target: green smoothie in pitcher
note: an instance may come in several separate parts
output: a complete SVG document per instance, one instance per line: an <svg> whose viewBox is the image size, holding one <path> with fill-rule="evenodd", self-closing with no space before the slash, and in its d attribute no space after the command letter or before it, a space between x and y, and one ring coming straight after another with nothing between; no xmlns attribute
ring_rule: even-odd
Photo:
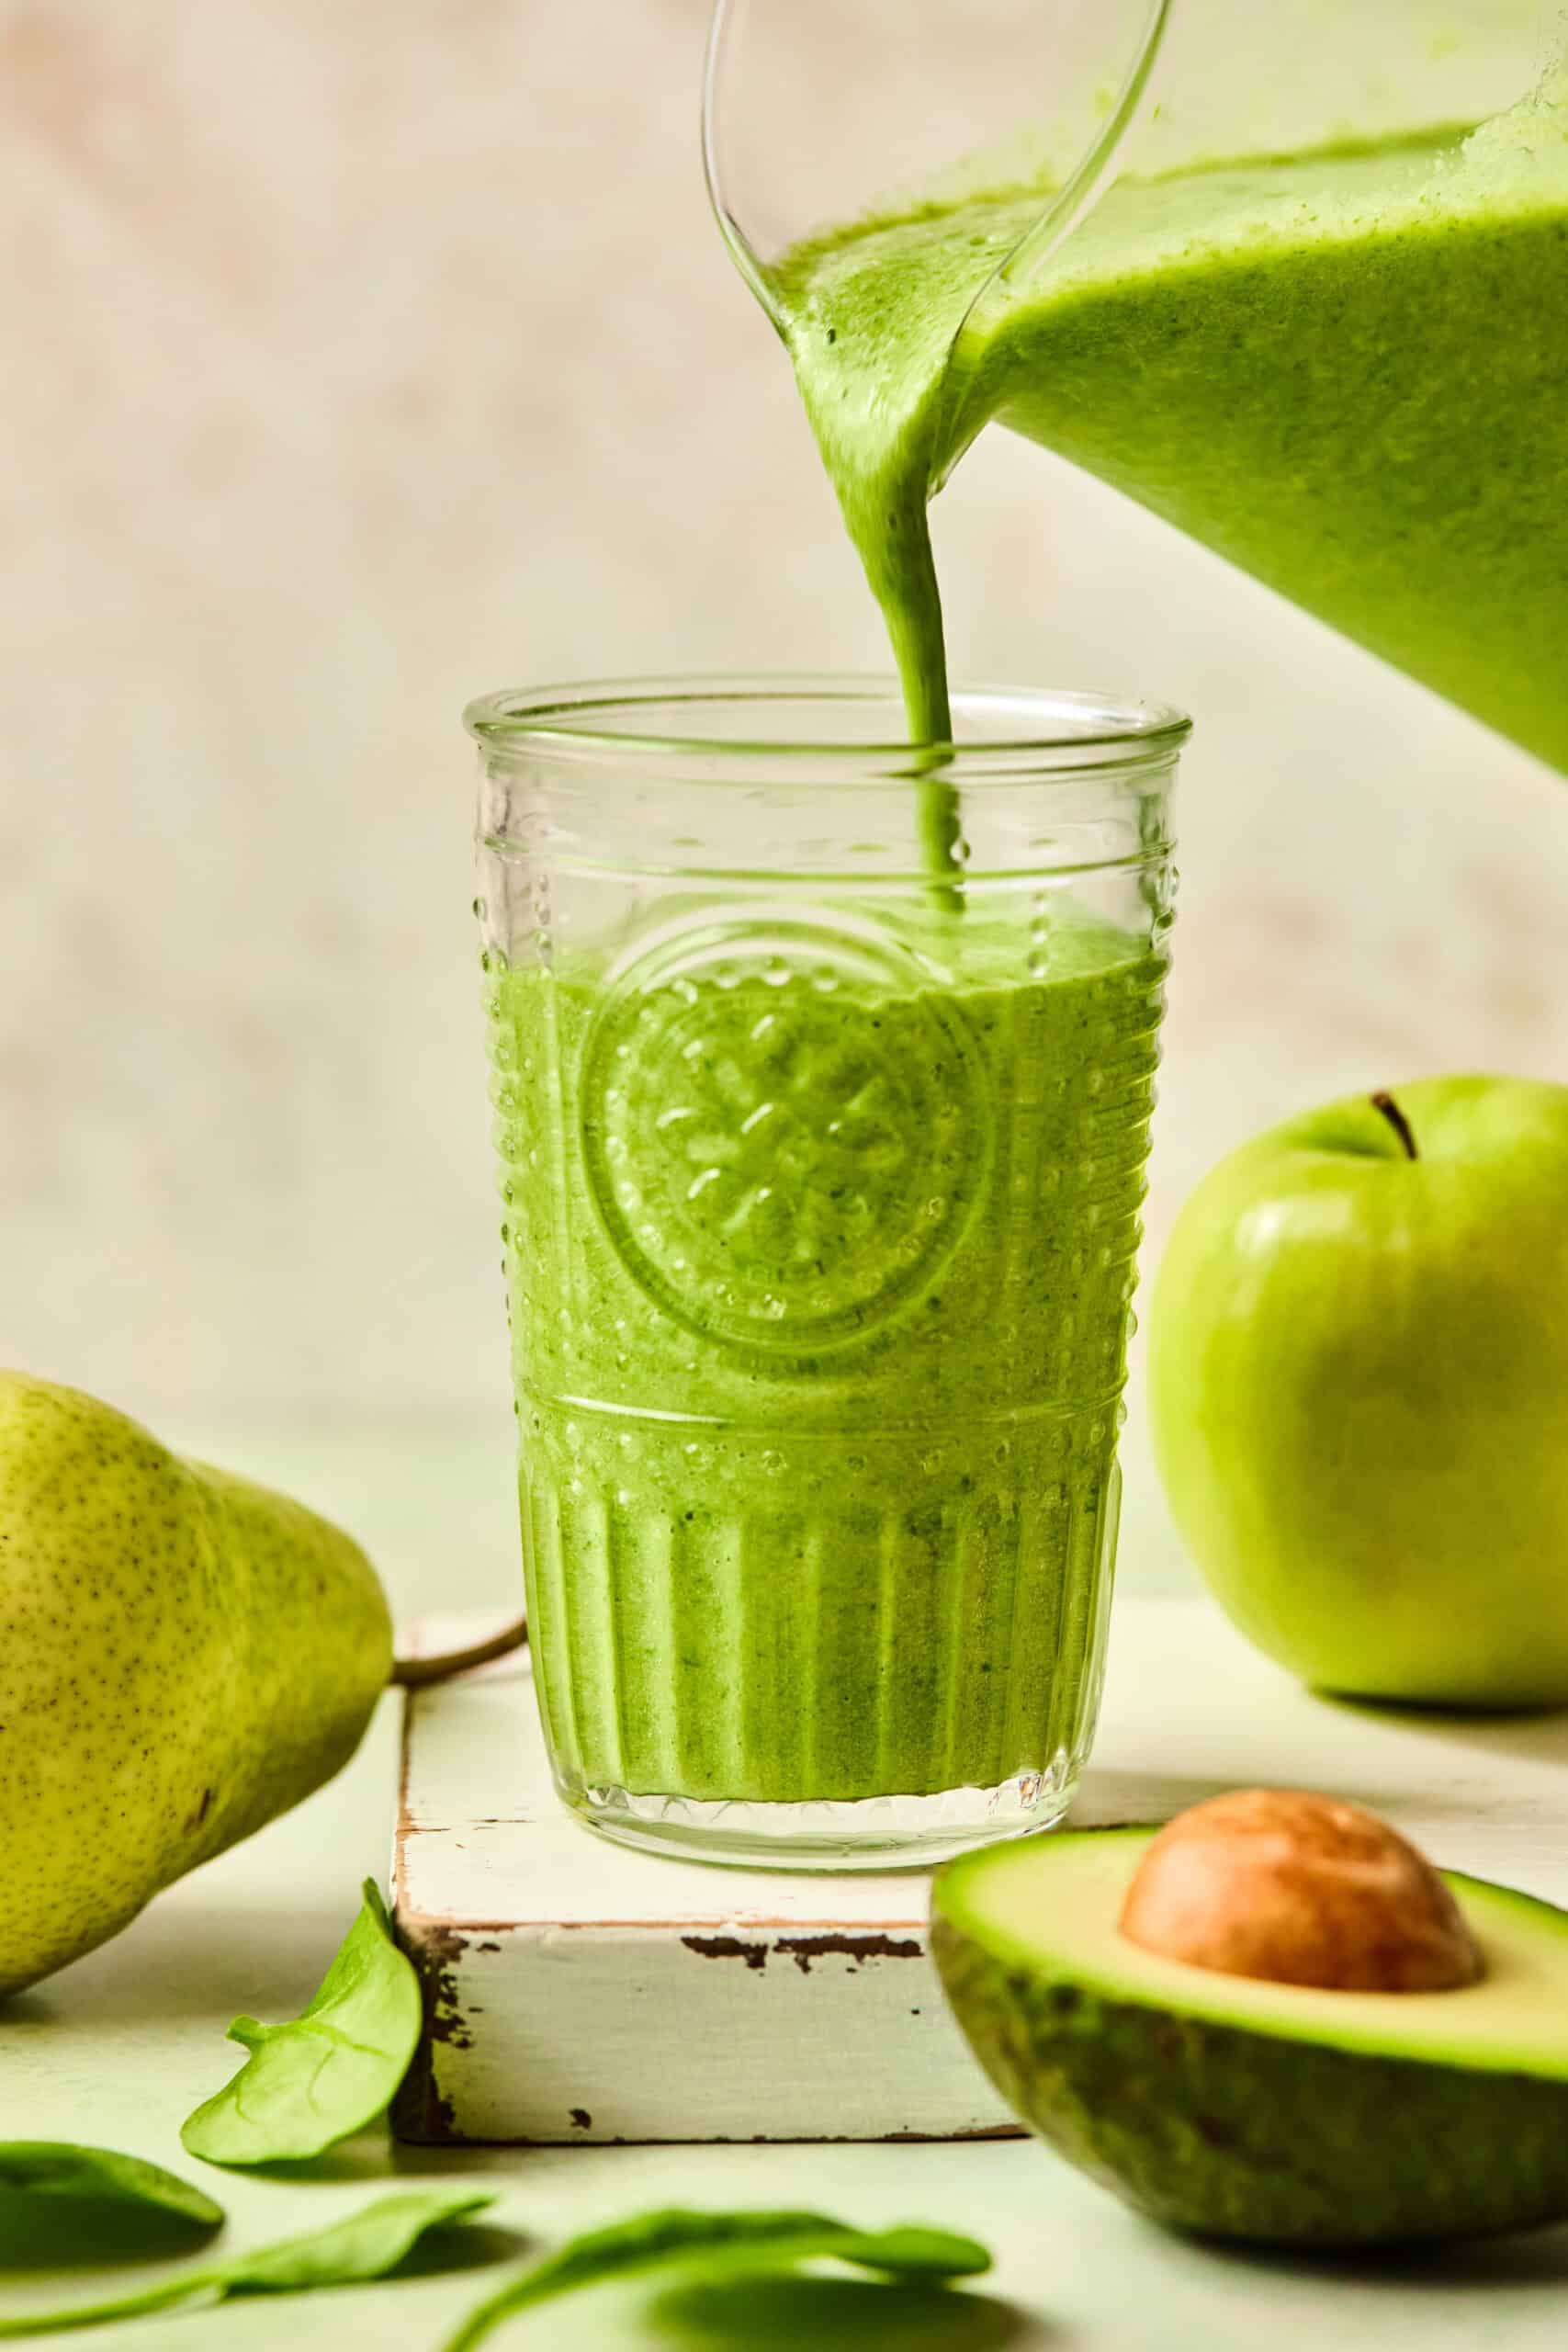
<svg viewBox="0 0 1568 2352"><path fill-rule="evenodd" d="M947 732L941 609L926 524L926 503L964 447L994 418L1075 460L1558 767L1568 770L1568 663L1562 652L1568 553L1568 74L1559 70L1522 106L1475 130L1122 180L1037 272L1008 270L1050 191L1017 187L847 227L785 255L770 282L814 429L897 653L917 741Z"/></svg>

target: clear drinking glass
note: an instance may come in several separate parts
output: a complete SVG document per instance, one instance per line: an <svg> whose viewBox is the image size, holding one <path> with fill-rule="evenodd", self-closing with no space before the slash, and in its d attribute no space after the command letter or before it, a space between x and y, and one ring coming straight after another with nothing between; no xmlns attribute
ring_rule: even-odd
<svg viewBox="0 0 1568 2352"><path fill-rule="evenodd" d="M1055 693L962 692L942 780L961 796L964 885L934 887L921 858L919 798L932 753L910 753L894 689L852 679L761 679L592 685L491 695L466 714L480 751L479 889L520 1451L522 1523L535 1676L555 1778L569 1807L623 1841L721 1860L826 1868L913 1862L1057 1820L1070 1801L1098 1711L1119 1500L1116 1450L1173 893L1170 796L1189 723L1175 712Z"/></svg>

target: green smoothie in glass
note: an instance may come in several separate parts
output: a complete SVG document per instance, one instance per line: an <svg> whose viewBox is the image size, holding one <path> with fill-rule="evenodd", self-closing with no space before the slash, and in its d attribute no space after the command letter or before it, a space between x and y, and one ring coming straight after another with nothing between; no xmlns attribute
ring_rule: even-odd
<svg viewBox="0 0 1568 2352"><path fill-rule="evenodd" d="M492 987L492 1052L509 1080L501 1150L514 1184L508 1243L521 1417L531 1623L552 1746L565 1774L592 1787L772 1804L941 1792L1043 1778L1077 1748L1107 1521L1163 972L1161 955L1067 911L1021 941L1003 925L966 920L920 975L813 971L741 936L667 980L656 970L604 1021L604 960L593 953L503 975Z"/></svg>
<svg viewBox="0 0 1568 2352"><path fill-rule="evenodd" d="M1061 696L959 696L966 743L949 757L973 853L958 890L935 890L920 841L919 762L897 743L897 702L834 684L806 692L762 684L639 699L651 690L581 691L563 724L496 700L471 718L488 763L482 869L531 1644L552 1764L566 1801L614 1835L742 1860L908 1860L1056 1818L1070 1799L1097 1704L1117 1504L1114 1464L1169 928L1168 794L1184 721Z"/></svg>

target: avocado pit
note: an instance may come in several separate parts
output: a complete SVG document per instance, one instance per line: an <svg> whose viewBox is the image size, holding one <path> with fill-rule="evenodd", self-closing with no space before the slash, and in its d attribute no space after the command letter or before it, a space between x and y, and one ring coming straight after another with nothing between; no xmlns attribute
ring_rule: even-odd
<svg viewBox="0 0 1568 2352"><path fill-rule="evenodd" d="M1349 1992L1435 1993L1472 1985L1485 1973L1479 1948L1452 1894L1425 1858L1389 1825L1357 1805L1304 1792L1253 1789L1205 1801L1172 1820L1149 1844L1128 1890L1119 1921L1121 1935L1147 1952L1212 1972L1286 1984Z"/></svg>

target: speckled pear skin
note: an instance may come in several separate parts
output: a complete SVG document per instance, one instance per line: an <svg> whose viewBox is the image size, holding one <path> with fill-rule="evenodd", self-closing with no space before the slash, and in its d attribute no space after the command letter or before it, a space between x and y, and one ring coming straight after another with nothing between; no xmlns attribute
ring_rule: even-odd
<svg viewBox="0 0 1568 2352"><path fill-rule="evenodd" d="M391 1668L391 1630L385 1598L367 1557L346 1535L299 1505L244 1480L176 1457L133 1420L82 1393L0 1370L0 1996L33 1983L117 1934L162 1887L299 1801L337 1771L355 1748Z"/></svg>

